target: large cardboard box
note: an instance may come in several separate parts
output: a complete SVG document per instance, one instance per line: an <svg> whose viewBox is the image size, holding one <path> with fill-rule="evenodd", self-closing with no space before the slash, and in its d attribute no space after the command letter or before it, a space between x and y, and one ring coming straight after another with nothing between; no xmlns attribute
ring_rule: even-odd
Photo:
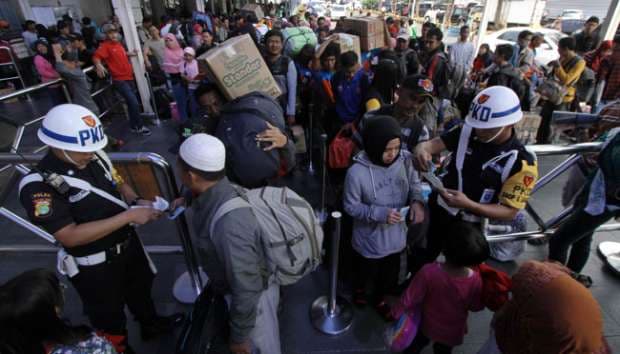
<svg viewBox="0 0 620 354"><path fill-rule="evenodd" d="M370 51L377 48L381 48L385 46L385 38L384 34L376 34L376 35L365 37L360 37L360 42L361 50L365 52Z"/></svg>
<svg viewBox="0 0 620 354"><path fill-rule="evenodd" d="M337 33L327 38L319 48L319 51L324 50L323 47L326 47L329 43L333 42L339 45L340 53L343 53L349 51L354 51L358 56L361 60L361 53L360 40L359 36L354 35L350 34L341 33Z"/></svg>
<svg viewBox="0 0 620 354"><path fill-rule="evenodd" d="M378 18L372 17L349 17L344 19L343 25L345 32L352 33L361 37L373 37L374 35L383 34L384 30L384 21Z"/></svg>
<svg viewBox="0 0 620 354"><path fill-rule="evenodd" d="M258 21L264 18L264 13L261 6L258 4L247 4L241 8L241 13L245 15L250 14L256 16L256 20Z"/></svg>
<svg viewBox="0 0 620 354"><path fill-rule="evenodd" d="M368 51L385 46L384 27L384 21L378 18L372 17L350 17L344 19L343 25L345 32L360 36L361 51Z"/></svg>
<svg viewBox="0 0 620 354"><path fill-rule="evenodd" d="M258 91L263 92L274 98L280 97L281 92L270 71L251 38L249 34L232 38L224 42L217 47L212 49L198 57L199 67L204 68L206 67L209 77L216 82L228 100L230 100L241 96L253 91Z"/></svg>

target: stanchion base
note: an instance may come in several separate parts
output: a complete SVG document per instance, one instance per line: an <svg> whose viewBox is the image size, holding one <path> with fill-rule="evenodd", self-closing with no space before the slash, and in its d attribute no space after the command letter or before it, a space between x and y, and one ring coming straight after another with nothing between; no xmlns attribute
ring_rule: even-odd
<svg viewBox="0 0 620 354"><path fill-rule="evenodd" d="M175 299L179 302L183 304L193 304L198 296L195 289L194 285L192 283L188 272L184 272L175 282L173 288L173 295ZM199 271L203 281L203 285L207 283L208 279L207 275L199 267Z"/></svg>
<svg viewBox="0 0 620 354"><path fill-rule="evenodd" d="M337 296L336 306L336 310L334 314L330 314L328 309L329 305L329 296L323 296L316 299L313 303L311 309L311 320L314 327L318 330L325 334L332 335L337 335L346 332L351 327L353 319L353 312L351 304L345 299Z"/></svg>
<svg viewBox="0 0 620 354"><path fill-rule="evenodd" d="M620 276L620 243L616 242L609 241L605 241L600 243L598 247L599 254L614 273Z"/></svg>

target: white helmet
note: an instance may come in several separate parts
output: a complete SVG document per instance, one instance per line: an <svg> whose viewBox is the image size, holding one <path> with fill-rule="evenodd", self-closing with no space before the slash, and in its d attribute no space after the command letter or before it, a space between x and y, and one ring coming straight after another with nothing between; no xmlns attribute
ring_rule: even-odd
<svg viewBox="0 0 620 354"><path fill-rule="evenodd" d="M55 107L50 110L45 117L40 128L37 133L38 138L48 146L64 150L76 152L94 152L103 149L107 144L107 137L103 131L103 126L98 118L94 113L82 106L74 104L63 104Z"/></svg>
<svg viewBox="0 0 620 354"><path fill-rule="evenodd" d="M470 107L468 115L466 116L465 123L473 128L486 129L502 127L514 124L522 119L523 114L521 110L520 100L513 90L507 87L501 86L492 86L481 91L474 99Z"/></svg>

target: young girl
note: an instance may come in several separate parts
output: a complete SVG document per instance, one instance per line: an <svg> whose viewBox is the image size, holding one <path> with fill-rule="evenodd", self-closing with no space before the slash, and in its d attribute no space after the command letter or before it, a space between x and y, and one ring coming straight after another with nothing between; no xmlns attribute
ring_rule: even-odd
<svg viewBox="0 0 620 354"><path fill-rule="evenodd" d="M49 44L45 39L38 39L33 45L36 52L34 59L34 65L43 83L55 80L61 77L54 67L55 59ZM51 98L53 106L58 105L66 101L60 84L56 84L54 85L48 86L49 97Z"/></svg>
<svg viewBox="0 0 620 354"><path fill-rule="evenodd" d="M186 89L181 77L181 70L184 59L184 52L174 34L169 33L164 36L165 45L164 54L164 61L162 65L162 68L169 78L173 93L176 102L179 115L181 122L185 122L187 118L187 100Z"/></svg>
<svg viewBox="0 0 620 354"><path fill-rule="evenodd" d="M462 344L463 338L467 331L467 319L469 311L481 311L484 306L481 300L482 281L480 275L470 267L478 265L489 257L489 246L476 224L459 221L450 225L450 237L446 237L443 253L445 257L445 262L436 262L425 265L415 276L397 304L392 309L392 316L397 319L406 311L421 311L422 317L421 323L416 337L406 353L420 353L432 340L434 353L451 353L453 347Z"/></svg>
<svg viewBox="0 0 620 354"><path fill-rule="evenodd" d="M195 99L194 94L199 82L197 79L199 72L197 60L195 58L195 50L191 47L187 47L183 50L184 52L184 61L179 65L181 65L180 69L182 78L187 85L188 97L190 111L188 116L193 117L197 111L198 107Z"/></svg>
<svg viewBox="0 0 620 354"><path fill-rule="evenodd" d="M63 290L59 281L54 272L43 269L34 269L25 272L10 280L0 287L0 352L4 354L85 354L89 353L108 354L116 354L115 349L109 341L96 335L93 330L85 326L72 326L61 318L64 301ZM125 353L131 353L128 349Z"/></svg>
<svg viewBox="0 0 620 354"><path fill-rule="evenodd" d="M408 222L420 223L424 218L423 199L419 178L410 160L412 155L406 151L401 151L400 126L394 118L387 116L378 116L371 120L363 132L365 150L355 157L353 166L347 172L344 190L344 210L354 219L352 245L357 255L357 270L355 282L355 304L362 305L371 302L382 316L389 316L389 308L384 300L385 296L395 293L401 273L401 255L406 246Z"/></svg>

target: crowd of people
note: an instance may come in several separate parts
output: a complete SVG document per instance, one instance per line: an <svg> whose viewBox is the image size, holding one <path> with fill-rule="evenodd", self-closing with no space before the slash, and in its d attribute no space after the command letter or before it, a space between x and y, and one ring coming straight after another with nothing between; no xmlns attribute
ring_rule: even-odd
<svg viewBox="0 0 620 354"><path fill-rule="evenodd" d="M342 23L308 13L279 18L273 6L262 20L239 12L230 17L205 16L200 19L163 17L159 26L146 17L138 28L144 64L152 82L171 95L175 103L179 138L177 167L187 194L171 203L171 211L180 206L192 209L199 260L217 293L228 298L228 318L220 324L230 330L226 353L281 353L278 320L280 289L263 249L261 225L250 208L219 210L240 193L236 185L248 188L285 185L285 176L311 162L297 146L303 137L292 133L301 124L309 140L326 133L331 196L330 207L344 211L342 262L354 268L344 279L351 287L354 304L373 307L388 322L412 312L421 313L421 326L406 353L419 353L432 342L434 353L449 353L464 341L468 312L489 308L489 286L481 268L486 259L516 260L523 248L516 243L488 244L483 220L517 227L539 175L537 158L519 139L516 127L527 112L542 116L536 143L551 143L553 111L593 111L617 119L589 130L587 139L604 141L606 147L597 159L591 157L584 189L574 192L574 213L550 240L549 262L526 261L512 279L512 296L501 303L490 326L494 331L483 353L607 353L600 309L588 289L592 279L580 273L587 262L594 228L620 214L617 166L613 149L620 142L615 127L620 120L620 37L602 43L592 36L600 20L590 17L581 33L558 40L559 59L542 66L536 59L544 35L525 30L518 34L518 43L498 45L494 51L484 42L476 49L468 26L460 27L458 42L447 47L442 29L427 21L418 36L413 21L385 18L386 44L369 52L342 51L336 35L343 30ZM50 148L45 158L19 185L20 200L31 221L52 234L63 247L58 266L77 290L92 327L74 327L61 320L63 303L61 284L53 273L42 269L25 272L0 287L0 350L4 353L134 353L128 343L125 304L140 323L142 338L146 340L170 331L183 320L182 314L159 316L150 295L155 268L133 227L158 219L164 212L136 193L114 168L102 150L109 143L98 116L101 109L90 95L90 79L80 68L93 64L98 78L110 76L115 90L126 102L132 133L144 136L152 134L139 105L130 58L139 54L125 50L121 26L115 18L99 27L86 17L79 22L67 17L53 31L28 20L23 37L34 52L34 65L44 83L62 76L70 87L73 104L64 104L61 87L48 87L54 105L43 121L37 137ZM257 113L250 124L258 127L251 143L276 160L275 170L235 153L242 143L229 135L230 115L250 113L241 97L230 101L208 74L201 71L196 59L229 38L249 33L282 93L274 100L256 92L250 97L269 113L278 112L273 122ZM309 27L317 38L316 45L308 44L295 54L288 51L283 30L290 27Z"/></svg>

